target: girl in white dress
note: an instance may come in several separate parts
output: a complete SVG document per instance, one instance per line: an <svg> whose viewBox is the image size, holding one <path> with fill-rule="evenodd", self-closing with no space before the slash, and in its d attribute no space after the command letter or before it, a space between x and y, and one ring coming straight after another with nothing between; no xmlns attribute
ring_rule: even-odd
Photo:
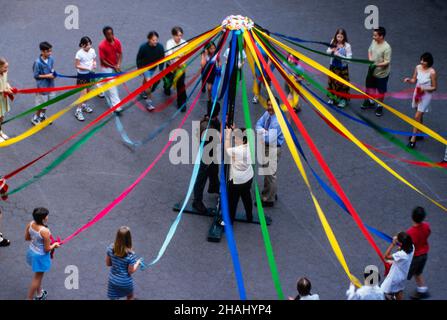
<svg viewBox="0 0 447 320"><path fill-rule="evenodd" d="M422 55L420 59L420 64L416 67L412 78L405 78L403 82L408 83L416 84L416 86L413 97L412 108L416 109L415 120L423 124L423 114L429 112L433 93L437 88L437 75L435 69L433 68L434 60L432 54L427 52ZM421 140L424 138L414 135L409 138L408 148L414 148L416 144L416 140ZM418 132L417 128L413 128L413 134L417 134Z"/></svg>

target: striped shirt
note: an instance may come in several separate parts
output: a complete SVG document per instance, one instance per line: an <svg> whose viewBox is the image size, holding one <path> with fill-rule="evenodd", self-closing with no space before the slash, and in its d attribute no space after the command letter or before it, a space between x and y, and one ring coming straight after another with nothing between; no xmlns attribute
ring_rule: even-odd
<svg viewBox="0 0 447 320"><path fill-rule="evenodd" d="M113 244L107 248L107 255L110 257L112 264L109 275L108 288L107 294L110 299L116 299L120 298L125 297L133 293L133 280L131 276L128 271L129 265L133 265L137 262L137 258L135 253L131 252L122 258L115 255L113 251Z"/></svg>

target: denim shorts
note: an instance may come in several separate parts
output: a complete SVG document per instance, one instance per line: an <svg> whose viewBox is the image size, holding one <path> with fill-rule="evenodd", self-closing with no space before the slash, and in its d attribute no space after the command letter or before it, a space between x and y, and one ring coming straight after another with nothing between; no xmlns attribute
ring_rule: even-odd
<svg viewBox="0 0 447 320"><path fill-rule="evenodd" d="M154 74L156 69L154 68L155 69L148 70L143 73L143 77L146 79L150 79L152 78Z"/></svg>

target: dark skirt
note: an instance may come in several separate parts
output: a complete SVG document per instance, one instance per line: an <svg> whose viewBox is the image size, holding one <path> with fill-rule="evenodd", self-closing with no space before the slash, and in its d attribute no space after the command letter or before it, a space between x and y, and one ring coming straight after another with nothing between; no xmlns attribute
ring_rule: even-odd
<svg viewBox="0 0 447 320"><path fill-rule="evenodd" d="M328 84L328 90L330 91L334 91L349 94L349 87L341 83L336 80L329 77ZM332 66L330 66L330 71L331 71L345 80L349 82L350 81L349 76L349 68L347 67L343 68ZM345 100L349 101L349 98L344 97L340 96L340 98L344 98Z"/></svg>

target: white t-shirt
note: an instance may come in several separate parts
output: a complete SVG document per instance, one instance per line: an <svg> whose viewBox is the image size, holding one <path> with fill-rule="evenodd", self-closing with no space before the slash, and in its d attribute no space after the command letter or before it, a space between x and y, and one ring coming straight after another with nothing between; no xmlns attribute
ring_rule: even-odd
<svg viewBox="0 0 447 320"><path fill-rule="evenodd" d="M244 50L242 50L242 57L240 52L239 51L238 60L238 68L240 69L245 62L247 58L246 54ZM225 52L224 53L224 57L227 61L228 60L230 49L231 48L227 48Z"/></svg>
<svg viewBox="0 0 447 320"><path fill-rule="evenodd" d="M165 50L167 50L166 55L167 56L173 53L183 47L186 43L187 42L183 39L181 39L179 44L176 43L173 38L170 38L166 43L166 44ZM173 49L171 49L175 47L177 48Z"/></svg>
<svg viewBox="0 0 447 320"><path fill-rule="evenodd" d="M300 300L320 300L319 295L317 294L310 294L312 295L302 296L301 295Z"/></svg>
<svg viewBox="0 0 447 320"><path fill-rule="evenodd" d="M250 151L247 144L243 144L238 146L231 148L226 149L227 155L231 156L230 175L229 179L232 180L234 184L243 184L249 181L254 175L250 153Z"/></svg>
<svg viewBox="0 0 447 320"><path fill-rule="evenodd" d="M93 62L95 61L96 57L96 53L94 49L90 47L89 51L85 51L85 50L81 48L81 49L77 51L75 58L75 59L80 61L80 65L85 68L88 68L91 72L93 68ZM83 74L85 74L90 73L88 72L90 71L77 69L78 73Z"/></svg>
<svg viewBox="0 0 447 320"><path fill-rule="evenodd" d="M413 251L409 254L402 250L400 250L393 254L393 262L389 272L382 284L381 287L384 293L388 294L392 293L396 293L405 289L405 283L406 283L409 270L413 258L414 250L414 245L413 247Z"/></svg>
<svg viewBox="0 0 447 320"><path fill-rule="evenodd" d="M385 298L383 290L377 285L373 286L367 285L365 285L360 288L356 290L354 285L351 283L350 287L346 293L347 297L347 300L385 300Z"/></svg>

